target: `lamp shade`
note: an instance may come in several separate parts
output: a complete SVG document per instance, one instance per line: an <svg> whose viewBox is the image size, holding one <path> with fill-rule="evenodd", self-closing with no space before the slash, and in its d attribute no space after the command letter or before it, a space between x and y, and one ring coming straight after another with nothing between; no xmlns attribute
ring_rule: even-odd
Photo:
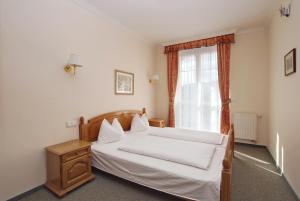
<svg viewBox="0 0 300 201"><path fill-rule="evenodd" d="M71 54L68 61L68 64L71 64L80 65L80 56L75 54Z"/></svg>

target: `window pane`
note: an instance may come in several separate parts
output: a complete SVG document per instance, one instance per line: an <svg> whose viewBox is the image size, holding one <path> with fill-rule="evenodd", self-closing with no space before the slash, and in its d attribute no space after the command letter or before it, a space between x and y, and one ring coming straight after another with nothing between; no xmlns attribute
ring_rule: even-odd
<svg viewBox="0 0 300 201"><path fill-rule="evenodd" d="M217 54L216 46L211 47L197 48L196 49L180 51L179 54L179 72L177 88L175 100L175 126L181 128L187 128L219 132L220 128L220 113L221 105L219 92L218 79Z"/></svg>

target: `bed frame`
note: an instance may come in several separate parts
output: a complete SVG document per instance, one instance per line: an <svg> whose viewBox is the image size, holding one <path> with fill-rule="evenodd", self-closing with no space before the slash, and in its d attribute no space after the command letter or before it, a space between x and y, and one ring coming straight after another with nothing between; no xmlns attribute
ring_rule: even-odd
<svg viewBox="0 0 300 201"><path fill-rule="evenodd" d="M126 110L107 113L98 116L88 120L86 124L84 118L85 117L80 117L79 131L79 135L81 140L89 141L90 142L97 141L98 135L102 121L105 119L111 123L115 117L117 118L125 131L129 131L130 129L132 119L135 114L142 114L146 113L146 109L143 107L142 111L136 110ZM234 135L233 124L228 133L229 137L223 162L223 166L221 180L220 201L231 201L231 189L232 167L232 163L234 152Z"/></svg>

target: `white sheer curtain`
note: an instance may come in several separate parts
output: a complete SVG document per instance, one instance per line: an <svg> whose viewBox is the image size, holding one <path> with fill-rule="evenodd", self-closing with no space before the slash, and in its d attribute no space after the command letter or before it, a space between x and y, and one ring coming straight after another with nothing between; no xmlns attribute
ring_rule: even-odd
<svg viewBox="0 0 300 201"><path fill-rule="evenodd" d="M217 49L216 45L211 47L205 47L188 50L179 51L179 71L175 101L175 127L218 132L220 131L220 116L221 102L219 92L218 78Z"/></svg>

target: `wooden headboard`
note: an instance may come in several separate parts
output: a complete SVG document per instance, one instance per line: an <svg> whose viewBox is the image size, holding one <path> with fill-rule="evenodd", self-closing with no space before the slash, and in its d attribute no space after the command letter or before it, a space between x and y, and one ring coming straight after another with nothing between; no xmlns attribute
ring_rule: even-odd
<svg viewBox="0 0 300 201"><path fill-rule="evenodd" d="M111 123L112 123L113 119L116 118L118 119L124 130L125 131L126 131L130 130L131 124L132 119L135 114L141 114L139 115L146 113L146 109L144 108L143 107L142 111L136 110L126 110L118 111L102 114L93 118L88 120L86 124L84 118L85 117L80 117L79 132L79 136L81 140L89 141L90 142L97 141L100 128L101 125L103 120L105 119Z"/></svg>

